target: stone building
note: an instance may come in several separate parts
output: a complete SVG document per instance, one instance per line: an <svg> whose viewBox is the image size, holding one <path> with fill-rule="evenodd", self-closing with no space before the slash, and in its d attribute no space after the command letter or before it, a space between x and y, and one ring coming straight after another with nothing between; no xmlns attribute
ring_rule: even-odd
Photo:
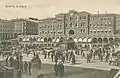
<svg viewBox="0 0 120 78"><path fill-rule="evenodd" d="M14 30L15 32L14 31L15 34L16 39L18 35L38 35L38 25L37 21L35 21L28 19L24 19L20 18L22 19L13 19L12 22L14 25Z"/></svg>
<svg viewBox="0 0 120 78"><path fill-rule="evenodd" d="M31 39L34 39L37 45L43 45L41 46L51 47L55 45L53 44L59 44L65 41L66 41L66 43L70 50L72 44L72 47L76 46L79 47L84 47L99 46L107 45L111 42L116 41L114 40L119 40L120 22L120 15L118 14L111 13L99 14L92 14L85 11L79 12L78 12L74 10L69 10L69 12L67 13L60 13L55 15L55 17L48 18L39 20L38 27L38 36L31 37ZM19 38L24 39L22 38L27 39L23 36L20 36Z"/></svg>
<svg viewBox="0 0 120 78"><path fill-rule="evenodd" d="M0 19L0 40L4 40L13 39L14 37L14 25L10 20L6 20Z"/></svg>

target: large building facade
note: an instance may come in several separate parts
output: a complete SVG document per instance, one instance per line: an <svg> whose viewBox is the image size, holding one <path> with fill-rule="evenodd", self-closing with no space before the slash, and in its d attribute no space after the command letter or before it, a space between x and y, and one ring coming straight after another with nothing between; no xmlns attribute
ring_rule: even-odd
<svg viewBox="0 0 120 78"><path fill-rule="evenodd" d="M5 20L1 19L0 22L0 40L4 40L13 39L14 37L14 25L11 21L7 20Z"/></svg>
<svg viewBox="0 0 120 78"><path fill-rule="evenodd" d="M74 43L72 41L73 39L75 45L79 47L83 46L92 46L96 45L101 46L106 45L116 40L119 40L120 36L119 37L120 29L120 15L118 14L109 13L101 14L92 14L85 11L82 12L78 12L74 10L71 10L67 13L62 13L55 15L55 17L43 19L39 20L38 27L38 36L28 36L30 37L19 36L19 39L24 39L24 45L27 40L28 43L30 39L35 41L34 42L38 45L47 46L47 47L52 46L57 43L64 42L64 40L67 40L68 43ZM73 44L69 44L71 45ZM25 40L26 38L26 41Z"/></svg>
<svg viewBox="0 0 120 78"><path fill-rule="evenodd" d="M38 35L38 23L29 19L24 19L20 18L22 19L13 19L12 22L14 25L14 30L15 32L14 31L15 35L16 39L18 35Z"/></svg>

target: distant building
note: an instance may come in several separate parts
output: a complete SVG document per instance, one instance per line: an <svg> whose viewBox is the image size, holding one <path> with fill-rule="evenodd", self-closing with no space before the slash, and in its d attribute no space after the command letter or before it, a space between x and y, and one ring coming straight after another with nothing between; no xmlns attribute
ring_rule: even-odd
<svg viewBox="0 0 120 78"><path fill-rule="evenodd" d="M5 20L1 19L0 22L0 40L4 40L13 39L14 37L14 25L11 21L7 20Z"/></svg>
<svg viewBox="0 0 120 78"><path fill-rule="evenodd" d="M34 39L37 45L41 45L49 47L51 46L51 47L58 43L63 42L65 41L63 40L67 40L67 44L76 46L81 47L81 46L84 47L98 46L102 46L107 45L112 42L116 40L119 40L120 36L119 34L120 32L120 15L118 14L109 13L101 14L92 14L85 11L81 12L78 12L74 10L71 10L67 13L62 13L55 15L56 16L52 18L48 18L39 20L38 27L38 36L34 37L30 36L29 37L19 36L19 39L23 40L25 45L25 39L26 39L28 43L29 39Z"/></svg>
<svg viewBox="0 0 120 78"><path fill-rule="evenodd" d="M18 35L38 35L38 23L29 19L15 19L11 21L14 23L14 27L16 38L17 36Z"/></svg>

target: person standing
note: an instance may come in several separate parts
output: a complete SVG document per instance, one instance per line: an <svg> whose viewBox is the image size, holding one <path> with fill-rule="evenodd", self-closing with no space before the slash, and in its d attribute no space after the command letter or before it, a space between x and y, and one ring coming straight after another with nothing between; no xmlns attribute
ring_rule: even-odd
<svg viewBox="0 0 120 78"><path fill-rule="evenodd" d="M56 62L54 66L55 76L58 76L58 66Z"/></svg>
<svg viewBox="0 0 120 78"><path fill-rule="evenodd" d="M90 54L88 52L87 57L87 63L90 63Z"/></svg>
<svg viewBox="0 0 120 78"><path fill-rule="evenodd" d="M47 53L48 52L44 51L44 59L48 58L47 57Z"/></svg>
<svg viewBox="0 0 120 78"><path fill-rule="evenodd" d="M65 57L66 56L62 55L62 62L65 63Z"/></svg>
<svg viewBox="0 0 120 78"><path fill-rule="evenodd" d="M29 73L28 72L28 63L26 61L24 65L25 74Z"/></svg>
<svg viewBox="0 0 120 78"><path fill-rule="evenodd" d="M48 59L50 57L50 53L52 52L48 52Z"/></svg>
<svg viewBox="0 0 120 78"><path fill-rule="evenodd" d="M58 57L59 56L55 55L55 63L59 62L58 61Z"/></svg>
<svg viewBox="0 0 120 78"><path fill-rule="evenodd" d="M53 56L54 56L52 51L51 55L52 63L53 61Z"/></svg>
<svg viewBox="0 0 120 78"><path fill-rule="evenodd" d="M60 64L59 62L58 69L58 70L60 78L64 75L64 66L62 62Z"/></svg>
<svg viewBox="0 0 120 78"><path fill-rule="evenodd" d="M69 54L67 50L66 49L65 56L66 59L64 60L68 61L69 57Z"/></svg>
<svg viewBox="0 0 120 78"><path fill-rule="evenodd" d="M32 63L30 61L28 64L29 75L31 75Z"/></svg>

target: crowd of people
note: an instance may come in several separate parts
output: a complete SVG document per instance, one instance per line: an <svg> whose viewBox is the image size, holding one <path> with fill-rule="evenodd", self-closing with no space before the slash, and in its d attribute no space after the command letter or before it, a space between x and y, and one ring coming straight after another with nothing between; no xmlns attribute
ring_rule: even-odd
<svg viewBox="0 0 120 78"><path fill-rule="evenodd" d="M61 50L60 48L51 50L52 51L47 51L44 49L43 51L44 59L51 59L52 63L53 61L55 65L54 66L55 75L58 76L62 77L64 74L64 63L67 63L76 64L76 56L82 57L78 59L86 59L87 64L88 63L91 63L93 59L94 60L100 60L102 62L106 62L110 64L108 65L114 65L112 64L119 66L120 66L119 53L119 51L116 52L114 48L110 49L111 48L99 47L93 47L88 49L83 48L74 50L70 49L72 50ZM15 52L14 54L12 53L6 54L8 55L1 54L2 56L6 58L5 61L5 66L13 67L18 71L27 75L31 75L32 71L31 71L33 66L34 67L39 70L42 68L42 61L41 61L39 53L38 53L34 51L38 51L34 49L33 51L32 49L33 58L29 61L24 61L23 58L22 54L23 52ZM24 49L24 53L28 56L26 57L28 57L30 53L29 49Z"/></svg>

